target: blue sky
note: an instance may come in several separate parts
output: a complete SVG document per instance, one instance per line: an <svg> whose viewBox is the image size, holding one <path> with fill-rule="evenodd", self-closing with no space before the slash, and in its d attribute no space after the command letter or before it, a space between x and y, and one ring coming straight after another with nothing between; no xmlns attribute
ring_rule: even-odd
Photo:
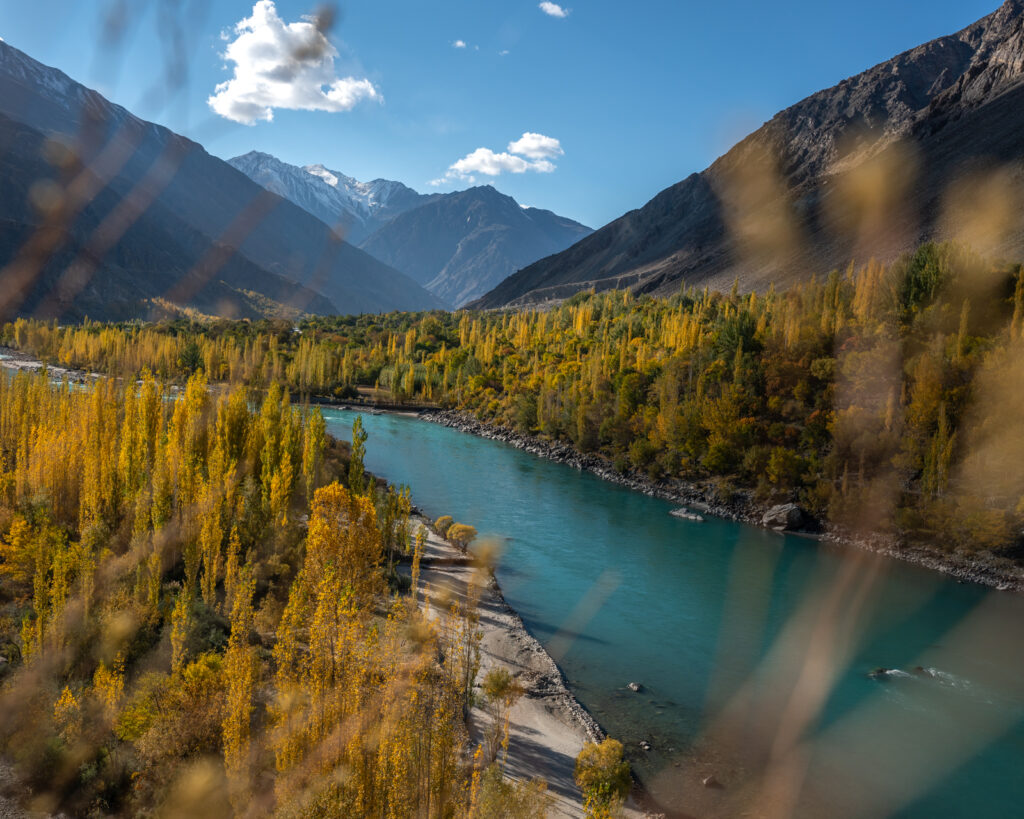
<svg viewBox="0 0 1024 819"><path fill-rule="evenodd" d="M791 103L921 42L954 31L996 9L1000 0L862 0L854 5L805 0L689 2L581 0L541 8L534 0L351 0L341 5L326 38L337 54L332 63L317 51L312 69L268 101L308 106L311 94L330 110L273 109L273 120L244 125L216 113L207 102L219 84L238 76L216 106L230 117L250 116L269 100L253 100L248 79L255 68L222 58L241 20L253 17L255 0L33 0L0 0L0 37L142 115L198 140L212 153L225 158L257 148L296 164L320 163L360 179L395 178L421 191L446 191L489 182L524 204L547 208L597 227L646 202L657 192L709 164L731 144ZM277 0L270 12L282 27L300 22L321 5L314 0ZM103 22L109 9L128 9L121 39L102 41ZM169 101L163 91L173 54L180 54L184 81ZM234 49L243 62L264 54L261 43L243 42ZM263 35L268 9L263 6L256 34ZM480 172L504 168L499 176Z"/></svg>

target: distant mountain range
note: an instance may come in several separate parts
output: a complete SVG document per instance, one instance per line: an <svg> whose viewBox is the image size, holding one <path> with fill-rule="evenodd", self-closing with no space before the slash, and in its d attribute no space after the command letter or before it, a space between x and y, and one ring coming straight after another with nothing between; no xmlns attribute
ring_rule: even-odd
<svg viewBox="0 0 1024 819"><path fill-rule="evenodd" d="M380 179L364 183L322 165L294 166L267 154L254 151L227 161L267 189L285 197L345 234L346 238L376 258L405 273L445 302L457 307L479 297L521 267L565 249L592 232L590 228L546 210L522 207L513 199L487 185L449 194L420 194L400 182Z"/></svg>
<svg viewBox="0 0 1024 819"><path fill-rule="evenodd" d="M437 196L422 195L401 183L382 179L366 182L360 182L337 171L329 170L322 165L294 166L266 153L252 151L247 154L229 159L228 163L264 187L293 202L344 234L346 240L357 246L374 232L402 213L430 201Z"/></svg>
<svg viewBox="0 0 1024 819"><path fill-rule="evenodd" d="M47 67L0 41L0 318L31 314L73 320L87 315L100 320L145 317L154 309L193 308L205 313L234 316L294 315L301 312L350 313L444 307L445 303L393 268L341 240L332 229L300 207L268 191L188 139L136 117L53 68Z"/></svg>
<svg viewBox="0 0 1024 819"><path fill-rule="evenodd" d="M986 251L1018 258L1024 256L1024 206L1020 194L1024 172L1024 2L1009 0L996 11L958 33L919 46L782 111L705 170L666 189L641 208L628 213L564 251L524 268L472 305L484 308L535 305L561 300L583 289L628 288L639 293L667 294L678 291L680 282L726 290L738 279L743 290L783 286L848 263L890 259L928 239L949 237L982 214L991 233Z"/></svg>

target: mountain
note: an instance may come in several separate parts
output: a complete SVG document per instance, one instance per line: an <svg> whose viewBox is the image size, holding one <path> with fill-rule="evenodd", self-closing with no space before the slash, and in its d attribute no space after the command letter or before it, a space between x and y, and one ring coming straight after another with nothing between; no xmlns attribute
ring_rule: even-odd
<svg viewBox="0 0 1024 819"><path fill-rule="evenodd" d="M254 151L227 162L269 190L288 199L330 225L337 225L347 238L378 259L402 271L445 302L458 306L479 297L520 267L565 249L591 232L590 228L545 210L521 207L513 200L488 185L450 194L422 195L401 183L379 179L365 184L321 165L293 166L265 153Z"/></svg>
<svg viewBox="0 0 1024 819"><path fill-rule="evenodd" d="M291 202L269 192L192 141L136 117L53 68L46 67L6 43L0 42L0 265L0 315L33 313L72 320L87 315L98 319L140 316L155 302L225 315L268 315L301 312L370 312L441 307L442 303L403 274L344 242L325 224Z"/></svg>
<svg viewBox="0 0 1024 819"><path fill-rule="evenodd" d="M511 197L502 194L489 185L441 196L398 216L363 242L360 247L377 258L405 272L440 298L459 306L481 296L524 265L562 250L590 233L592 229L546 210L522 207Z"/></svg>
<svg viewBox="0 0 1024 819"><path fill-rule="evenodd" d="M47 202L48 196L59 197L57 185L39 181L51 179L55 168L42 158L51 149L44 134L0 114L0 253L4 262L0 270L0 317L6 320L16 315L35 315L75 322L84 318L121 320L165 314L170 306L191 307L205 314L254 318L300 312L337 312L329 298L268 271L194 229L158 201L151 202L120 227L115 218L128 200L115 187L101 187L77 207L66 209L59 201Z"/></svg>
<svg viewBox="0 0 1024 819"><path fill-rule="evenodd" d="M889 260L927 240L966 235L981 240L987 252L1018 257L1024 254L1024 222L1019 191L1024 165L1024 1L1009 0L995 12L961 31L919 46L782 111L701 173L693 174L564 251L520 270L472 306L485 308L531 305L560 300L580 290L622 288L661 294L676 292L681 283L727 290L737 279L744 291L782 285L856 261Z"/></svg>
<svg viewBox="0 0 1024 819"><path fill-rule="evenodd" d="M370 182L360 182L337 171L330 170L321 165L293 166L265 153L254 151L226 161L262 186L300 206L330 226L338 228L350 243L357 245L392 219L410 209L430 201L437 196L420 194L399 182L381 179Z"/></svg>

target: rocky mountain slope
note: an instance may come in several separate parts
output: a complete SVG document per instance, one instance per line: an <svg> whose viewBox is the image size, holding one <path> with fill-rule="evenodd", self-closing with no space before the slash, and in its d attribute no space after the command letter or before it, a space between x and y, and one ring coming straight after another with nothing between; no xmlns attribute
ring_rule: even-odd
<svg viewBox="0 0 1024 819"><path fill-rule="evenodd" d="M958 237L976 242L985 252L1024 256L1024 224L1019 191L1024 169L1024 1L1008 0L998 10L963 30L912 49L783 110L704 171L687 178L563 252L521 270L475 304L481 307L540 304L586 289L629 288L637 292L672 293L685 283L727 290L737 278L743 290L780 286L870 257L888 260L928 239Z"/></svg>
<svg viewBox="0 0 1024 819"><path fill-rule="evenodd" d="M590 228L546 210L522 207L511 197L502 194L490 186L482 186L442 196L398 216L359 245L375 257L405 272L431 292L451 304L459 306L480 297L517 270L533 261L559 252L590 233Z"/></svg>
<svg viewBox="0 0 1024 819"><path fill-rule="evenodd" d="M165 314L175 306L192 308L206 314L255 318L267 315L337 312L332 302L321 294L268 271L199 232L156 200L118 224L117 214L128 215L123 206L129 201L114 187L103 187L77 206L64 203L55 184L39 180L51 180L55 170L44 158L49 143L42 133L0 114L0 250L4 262L0 274L0 316L4 321L17 315L34 315L75 322L84 318L121 320Z"/></svg>
<svg viewBox="0 0 1024 819"><path fill-rule="evenodd" d="M459 306L483 295L512 273L531 262L563 250L591 232L590 228L540 208L521 208L515 201L487 185L449 194L422 195L399 182L379 179L365 184L321 165L293 166L265 153L254 151L227 162L269 190L287 198L331 226L336 226L349 240L378 259L405 273L448 304Z"/></svg>
<svg viewBox="0 0 1024 819"><path fill-rule="evenodd" d="M123 318L142 314L154 300L226 315L260 315L301 312L367 312L442 307L442 303L404 275L346 243L317 218L255 183L193 142L153 123L145 122L53 68L46 67L6 43L0 42L0 113L3 117L0 184L0 312L5 316L33 313L61 318Z"/></svg>

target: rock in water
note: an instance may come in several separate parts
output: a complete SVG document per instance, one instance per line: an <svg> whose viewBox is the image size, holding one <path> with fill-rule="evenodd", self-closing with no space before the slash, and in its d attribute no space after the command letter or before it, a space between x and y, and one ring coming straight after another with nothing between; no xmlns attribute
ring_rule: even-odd
<svg viewBox="0 0 1024 819"><path fill-rule="evenodd" d="M800 507L792 502L771 507L764 515L762 519L762 525L771 528L784 531L792 531L802 528L806 520L806 515Z"/></svg>
<svg viewBox="0 0 1024 819"><path fill-rule="evenodd" d="M640 683L636 682L630 682L627 687L632 691L638 693L642 691L644 687Z"/></svg>
<svg viewBox="0 0 1024 819"><path fill-rule="evenodd" d="M679 508L671 511L670 514L676 517L687 520L698 522L703 522L704 518L699 514L692 512L685 508Z"/></svg>
<svg viewBox="0 0 1024 819"><path fill-rule="evenodd" d="M722 788L723 786L717 779L714 775L710 775L703 778L702 781L703 786L707 788Z"/></svg>

